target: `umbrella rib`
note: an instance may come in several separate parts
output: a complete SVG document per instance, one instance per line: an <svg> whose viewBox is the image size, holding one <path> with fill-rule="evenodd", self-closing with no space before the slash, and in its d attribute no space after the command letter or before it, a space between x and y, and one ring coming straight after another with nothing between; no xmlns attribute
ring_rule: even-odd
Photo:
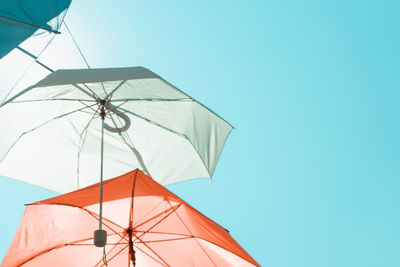
<svg viewBox="0 0 400 267"><path fill-rule="evenodd" d="M70 244L61 244L47 249L43 251L42 251L28 259L21 263L19 266L22 266L28 262L44 254L53 250L62 248L69 245ZM123 250L127 247L129 246L127 245L123 248L116 254L111 258L107 261L110 261ZM74 245L76 245L75 243ZM92 244L91 246L93 246ZM102 266L104 266L103 264Z"/></svg>
<svg viewBox="0 0 400 267"><path fill-rule="evenodd" d="M166 263L164 264L163 260L161 259L162 261L160 261L148 253L144 251L144 250L137 246L136 247L136 248L149 257L153 260L160 264L164 266L170 266ZM151 249L150 250L153 252ZM159 257L157 254L156 255Z"/></svg>
<svg viewBox="0 0 400 267"><path fill-rule="evenodd" d="M192 236L196 239L200 239L210 243L219 247L230 252L235 255L247 261L249 260L247 259L246 259L232 251L217 244L213 242L203 238L195 236ZM207 217L191 206L189 205L185 206L189 208L201 216L205 218L211 222L217 225L226 231L229 232L229 231L224 228ZM185 226L186 227L187 227L185 223L182 220L178 213L176 213L179 218L183 223ZM167 202L171 205L169 201ZM245 251L244 251L244 252L248 253ZM189 231L191 232L190 229Z"/></svg>
<svg viewBox="0 0 400 267"><path fill-rule="evenodd" d="M65 246L65 244L60 244L62 245L58 245L47 249L36 254L28 259L27 259L18 266L21 266L34 259L46 253L56 249L61 248Z"/></svg>
<svg viewBox="0 0 400 267"><path fill-rule="evenodd" d="M123 227L115 223L110 220L107 220L109 219L103 217L103 219L102 217L103 221L102 224L110 229L116 234L120 235L121 237L120 233L122 233L123 232L119 232L112 228L108 224L104 223L104 220L122 229L124 229ZM98 215L99 214L95 214L95 213L88 210L82 207L77 207L80 208L86 211L96 219L99 220ZM125 237L125 235L121 236L124 237Z"/></svg>
<svg viewBox="0 0 400 267"><path fill-rule="evenodd" d="M80 155L83 148L84 142L86 141L87 131L88 128L91 123L95 117L98 111L99 110L97 109L85 127L79 135L80 139L79 146L78 144L77 167L77 172L78 184L78 188L80 188L79 180L80 164ZM84 133L84 137L82 139L82 137Z"/></svg>
<svg viewBox="0 0 400 267"><path fill-rule="evenodd" d="M168 209L163 211L144 221L139 224L135 225L135 229L159 217L162 215L165 215L165 213L170 211L174 208L170 208ZM165 202L163 201L158 205L157 206L157 207L161 204ZM143 231L143 233L144 233L148 231ZM148 215L150 213L149 211Z"/></svg>
<svg viewBox="0 0 400 267"><path fill-rule="evenodd" d="M94 245L92 244L65 244L65 246L87 246L91 247ZM106 243L106 245L113 245L124 244L126 243Z"/></svg>
<svg viewBox="0 0 400 267"><path fill-rule="evenodd" d="M9 148L3 157L3 158L0 159L0 164L8 154L12 148L16 145L21 138L27 134L38 129L39 128L48 124L56 120L64 117L71 114L78 112L87 108L88 107L82 107L84 108L77 109L72 111L55 117L49 120L34 127L27 131L23 132Z"/></svg>
<svg viewBox="0 0 400 267"><path fill-rule="evenodd" d="M125 80L121 81L108 95L107 93L105 99L108 99L106 100L111 101L111 98L115 91L119 89L127 80Z"/></svg>
<svg viewBox="0 0 400 267"><path fill-rule="evenodd" d="M176 205L176 208L172 208L172 210L159 221L152 226L150 228L143 232L142 233L142 234L136 237L138 238L133 241L135 241L147 233L156 226L168 217L178 209L182 204L181 202L179 205Z"/></svg>
<svg viewBox="0 0 400 267"><path fill-rule="evenodd" d="M130 111L123 108L120 108L120 111L121 110L141 119L142 119L147 122L177 135L187 140L192 146L196 152L204 166L207 172L210 176L211 177L212 175L209 170L206 164L198 151L188 137L184 134L177 132L162 125L154 121Z"/></svg>
<svg viewBox="0 0 400 267"><path fill-rule="evenodd" d="M78 100L80 103L86 106L92 110L93 112L97 113L99 111L99 107L96 109L92 108L93 104L92 106L90 106L83 101L82 100Z"/></svg>
<svg viewBox="0 0 400 267"><path fill-rule="evenodd" d="M150 214L163 203L164 203L164 200L162 200L150 210L138 220L135 221L139 222L146 217L146 216ZM150 221L148 220L145 221L140 223L141 224L135 225L135 228L139 227L138 226L142 225L147 222ZM161 213L157 215L156 216L151 218L150 220L154 218L158 216L163 213Z"/></svg>
<svg viewBox="0 0 400 267"><path fill-rule="evenodd" d="M117 130L119 135L124 142L130 149L134 154L139 162L139 163L144 171L151 177L151 176L146 166L142 157L139 152L135 147L133 144L134 143L130 140L131 141L131 145L129 144L124 136L125 132L121 132L118 127L112 115L110 114L109 118L110 117L114 125Z"/></svg>
<svg viewBox="0 0 400 267"><path fill-rule="evenodd" d="M133 148L135 148L136 152L137 151L130 136L127 134L124 133L124 132L121 134L125 135L125 137L130 143ZM120 124L121 122L121 118L119 117L116 118L119 120ZM138 151L140 158L142 158L142 161L143 159L141 155L140 155L139 151ZM147 166L144 166L145 168L147 171L148 172L147 168L145 167ZM144 165L144 161L143 160L143 165Z"/></svg>
<svg viewBox="0 0 400 267"><path fill-rule="evenodd" d="M96 102L96 100L88 99L82 99L64 98L56 98L52 99L39 99L27 100L23 100L13 101L8 104L23 103L28 103L39 102L56 101L77 101L82 102L80 101Z"/></svg>
<svg viewBox="0 0 400 267"><path fill-rule="evenodd" d="M223 247L220 245L213 242L200 237L194 237L194 239L197 239L202 240L209 243L214 245L233 254L234 255L248 262L252 262L247 259L224 247ZM240 248L240 250L241 248L246 255L247 253L247 252L238 244ZM255 266L261 266L256 263L257 264L251 263ZM231 239L236 242L233 238ZM249 254L248 256L251 258L251 257Z"/></svg>
<svg viewBox="0 0 400 267"><path fill-rule="evenodd" d="M32 90L35 89L38 83L37 83L23 90L12 97L6 101L0 104L0 108L1 107L9 103L15 103L15 101L14 100L19 98L19 97ZM80 86L76 84L70 84L80 90L82 92L94 99L92 100L83 100L85 101L94 101L97 103L99 98L97 96L91 89L84 84L89 90L91 93L88 92ZM32 102L35 101L40 101L59 100L57 99L46 99L44 100L32 100ZM81 100L83 99L75 99L77 100ZM68 100L70 99L66 99L64 100Z"/></svg>
<svg viewBox="0 0 400 267"><path fill-rule="evenodd" d="M213 242L203 238L195 236L193 236L197 243L197 239L200 239L210 243L219 247L230 252L231 253L247 261L249 260L247 259L246 259L232 251L217 244ZM203 216L211 222L217 224L211 220L207 217L202 214L195 209L188 205L188 207L195 211L197 213ZM187 227L186 225L181 218L178 213L176 213L178 217L182 222L185 226L186 227ZM198 243L201 248L203 249L203 247ZM187 228L191 234L192 234L190 230ZM227 231L227 230L220 226L223 229ZM167 201L168 203L170 202L168 201ZM217 225L219 226L218 223ZM203 251L205 252L204 249ZM208 255L207 252L206 254ZM214 261L213 263L215 264Z"/></svg>
<svg viewBox="0 0 400 267"><path fill-rule="evenodd" d="M190 230L188 229L186 225L181 218L178 213L176 213L178 217L191 234L192 236L182 234L174 233L154 232L152 232L148 230L145 232L143 233L148 233L165 234L176 235L185 236L188 238L192 237L193 238L197 241L197 239L203 240L216 246L228 251L233 254L239 257L248 262L249 262L249 260L224 247L220 246L220 245L206 239L200 237L194 236ZM193 208L189 205L186 206L190 208L193 210L197 213L201 215L213 223L214 223L219 226L219 225ZM167 201L170 205L172 208L172 204L169 202L171 201ZM223 229L228 232L227 230L220 226ZM203 249L201 245L199 243L199 246ZM209 255L206 252L207 256ZM211 260L214 264L216 264L215 263ZM259 266L257 265L255 264L255 266Z"/></svg>
<svg viewBox="0 0 400 267"><path fill-rule="evenodd" d="M116 244L115 242L113 246L106 254L106 256L109 256L112 251L116 248L118 244L122 244L120 242L123 240L126 234L125 232L125 234ZM100 264L102 261L103 263L103 258L99 260L95 265L96 266ZM91 245L93 245L92 243Z"/></svg>
<svg viewBox="0 0 400 267"><path fill-rule="evenodd" d="M21 266L30 261L34 259L43 254L56 249L62 248L69 245L78 245L76 244L72 244L66 243L68 244L63 244L57 245L53 247L47 249L38 253L30 258L26 260L18 266ZM91 238L85 239L75 242L79 242L87 240L93 239L93 237ZM93 246L92 243L91 246Z"/></svg>
<svg viewBox="0 0 400 267"><path fill-rule="evenodd" d="M120 112L119 113L118 108L127 103L129 102L127 101L123 101L122 103L116 106L114 106L110 109L106 109L107 114L110 114L110 116L112 112L113 113L117 115L118 114L122 113L124 112Z"/></svg>
<svg viewBox="0 0 400 267"><path fill-rule="evenodd" d="M146 233L155 234L166 234L171 235L184 236L181 238L176 238L176 240L190 239L190 238L202 240L209 243L221 248L247 261L249 260L247 259L246 259L232 251L213 242L203 238L197 236L181 234L177 233L159 232L155 232L149 231ZM147 241L141 241L137 243L149 243L156 242L171 241L167 239L165 240ZM136 231L137 233L141 231ZM170 239L173 240L175 239Z"/></svg>
<svg viewBox="0 0 400 267"><path fill-rule="evenodd" d="M155 234L163 234L170 235L181 236L186 238L193 237L192 235L185 234L179 233L175 233L163 232L153 231L149 231L146 233ZM136 230L134 232L138 233L142 233L145 231L140 231Z"/></svg>
<svg viewBox="0 0 400 267"><path fill-rule="evenodd" d="M81 84L89 90L92 94L93 95L91 95L84 90L83 88L76 84L71 84L74 86L87 94L92 97L97 101L97 100L101 98L89 87L89 86L84 83Z"/></svg>
<svg viewBox="0 0 400 267"><path fill-rule="evenodd" d="M218 266L217 265L212 259L208 253L206 251L201 245L195 237L194 239L196 243L201 249L209 259L214 265L214 266ZM185 223L177 211L176 214L181 222L193 237L194 237L193 233L192 232L189 228ZM167 202L172 208L172 206L169 200L167 200Z"/></svg>
<svg viewBox="0 0 400 267"><path fill-rule="evenodd" d="M109 259L107 260L107 264L108 263L121 253L124 249L125 249L130 245L127 245L125 246L114 255ZM98 267L106 266L104 264L104 263L103 264ZM97 265L96 263L95 267Z"/></svg>
<svg viewBox="0 0 400 267"><path fill-rule="evenodd" d="M51 33L60 34L60 32L55 30L46 28L38 25L22 21L22 20L17 19L1 15L0 16L0 17L6 19L22 24L30 26L34 28L41 29L45 30Z"/></svg>
<svg viewBox="0 0 400 267"><path fill-rule="evenodd" d="M196 102L196 101L190 98L180 98L172 99L154 98L126 98L124 99L113 99L109 101L111 102L130 101L139 101L156 102Z"/></svg>
<svg viewBox="0 0 400 267"><path fill-rule="evenodd" d="M83 207L70 204L60 203L31 203L25 205L59 205L71 207L81 209L86 212L97 220L99 220L98 216L99 215ZM103 220L105 220L111 224L112 224L123 230L125 228L106 218L103 218ZM114 233L119 235L122 236L119 234L124 232L119 232L112 228L108 225L104 223L103 223L106 227L110 228Z"/></svg>
<svg viewBox="0 0 400 267"><path fill-rule="evenodd" d="M135 99L118 99L108 100L111 102L119 102L123 101L125 103L132 101L136 101L157 102L196 102L192 99L184 98L171 99L151 98L147 98L139 99L133 98ZM61 98L55 98L51 99L42 99L26 100L22 100L9 102L10 104L13 103L25 103L36 102L57 101L84 101L97 102L97 100L95 99L87 99ZM92 95L89 96L93 97Z"/></svg>
<svg viewBox="0 0 400 267"><path fill-rule="evenodd" d="M93 114L93 113L94 112L86 111L79 111L86 114ZM95 114L93 115L98 115L95 117L99 118L101 116L97 114Z"/></svg>
<svg viewBox="0 0 400 267"><path fill-rule="evenodd" d="M136 236L136 234L133 235L146 247L155 255L167 266L171 266L168 263L164 261L160 255L153 250L150 246L143 242L142 241L140 238L141 237ZM146 253L149 257L151 255L149 255ZM137 246L134 247L138 248Z"/></svg>
<svg viewBox="0 0 400 267"><path fill-rule="evenodd" d="M51 72L53 72L50 68L42 63L38 60L38 57L42 55L43 52L47 49L50 44L54 39L55 35L53 35L48 41L45 45L40 51L37 56L32 55L32 54L19 46L15 47L30 57L34 59L34 61L27 67L19 77L12 87L6 95L4 99L5 100L11 93L21 81L22 79L26 74L32 65L32 64L36 63ZM9 102L9 100L1 102L0 103L0 107ZM13 96L11 99L15 99Z"/></svg>
<svg viewBox="0 0 400 267"><path fill-rule="evenodd" d="M173 241L184 240L188 239L195 238L194 236L187 236L189 237L173 238L167 239L163 239L147 241L143 241L139 239L140 242L137 243L140 243L146 244L151 243L166 242Z"/></svg>
<svg viewBox="0 0 400 267"><path fill-rule="evenodd" d="M70 35L73 41L75 46L83 59L85 63L88 68L89 69L90 69L90 65L89 65L87 60L79 46L77 42L72 34L72 33L67 25L66 21L63 21L63 25L65 25L65 27Z"/></svg>
<svg viewBox="0 0 400 267"><path fill-rule="evenodd" d="M104 82L102 81L100 81L100 83L104 92L105 95L107 95L106 88L105 90ZM90 70L90 67L89 68ZM85 84L84 83L84 85L85 85ZM106 99L106 98L105 97L105 99Z"/></svg>
<svg viewBox="0 0 400 267"><path fill-rule="evenodd" d="M233 128L234 128L231 124L224 119L209 108L204 105L198 101L197 100L193 100L201 106L203 107L210 112L219 118ZM191 97L173 85L169 82L165 80L160 77L161 80L172 87L177 91L182 94L190 98L192 98Z"/></svg>
<svg viewBox="0 0 400 267"><path fill-rule="evenodd" d="M99 220L98 216L99 215L83 207L70 204L60 203L31 203L25 205L59 205L72 207L80 209L88 213L97 220ZM125 229L125 228L112 221L105 218L103 219L121 229ZM119 234L123 232L119 232L109 226L110 225L105 224L105 226L111 229L114 233L119 235Z"/></svg>
<svg viewBox="0 0 400 267"><path fill-rule="evenodd" d="M93 240L93 237L88 238L82 239L67 243L64 245L71 245L71 246L75 245L79 246L77 245L86 245L93 246L92 242L91 244L76 244L78 243L86 241ZM121 235L119 235L124 232L122 232L120 233L115 233L107 235L108 236L110 236L117 235L121 237ZM123 238L122 236L121 241Z"/></svg>
<svg viewBox="0 0 400 267"><path fill-rule="evenodd" d="M17 46L16 49L17 49L24 53L33 59L34 59L34 62L32 63L36 63L40 66L51 72L54 72L54 70L44 64L40 61L38 59L42 53L47 47L52 40L53 40L54 36L53 36L46 46L42 50L37 56L28 51L20 46Z"/></svg>

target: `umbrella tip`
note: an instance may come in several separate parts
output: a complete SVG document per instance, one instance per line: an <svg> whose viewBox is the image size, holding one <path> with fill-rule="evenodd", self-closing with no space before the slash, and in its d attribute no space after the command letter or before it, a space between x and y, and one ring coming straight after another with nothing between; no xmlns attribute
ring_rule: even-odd
<svg viewBox="0 0 400 267"><path fill-rule="evenodd" d="M96 247L104 247L106 245L107 239L107 232L104 230L99 229L94 232L94 243Z"/></svg>

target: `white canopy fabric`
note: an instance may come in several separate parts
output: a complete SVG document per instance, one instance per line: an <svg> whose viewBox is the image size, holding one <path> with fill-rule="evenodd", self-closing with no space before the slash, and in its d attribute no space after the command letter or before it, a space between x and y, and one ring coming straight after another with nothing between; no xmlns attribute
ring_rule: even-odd
<svg viewBox="0 0 400 267"><path fill-rule="evenodd" d="M100 173L101 119L99 115L99 103L104 100L108 106L105 122L106 126L104 141L104 179L117 176L136 168L146 171L159 182L165 185L195 178L211 177L227 137L233 127L214 113L148 69L141 67L126 68L58 70L33 86L26 89L0 106L0 120L3 125L0 135L0 175L7 176L59 192L64 193L98 182Z"/></svg>

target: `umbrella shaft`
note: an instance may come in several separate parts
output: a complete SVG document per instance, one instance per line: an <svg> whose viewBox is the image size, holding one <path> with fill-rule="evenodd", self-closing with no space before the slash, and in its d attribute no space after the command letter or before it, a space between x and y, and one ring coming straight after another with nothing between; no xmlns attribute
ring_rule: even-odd
<svg viewBox="0 0 400 267"><path fill-rule="evenodd" d="M102 119L101 142L101 154L100 179L100 197L99 216L99 228L101 231L102 227L102 213L103 195L103 159L104 141L104 116Z"/></svg>
<svg viewBox="0 0 400 267"><path fill-rule="evenodd" d="M130 259L134 267L135 265L136 267L136 262L135 251L133 246L132 235L132 230L131 225L130 227L127 231L127 232L129 236L129 251Z"/></svg>

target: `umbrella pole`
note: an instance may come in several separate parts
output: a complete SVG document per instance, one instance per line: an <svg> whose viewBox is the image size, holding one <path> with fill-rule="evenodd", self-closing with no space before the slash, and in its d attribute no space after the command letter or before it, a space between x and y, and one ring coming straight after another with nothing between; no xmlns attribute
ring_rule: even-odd
<svg viewBox="0 0 400 267"><path fill-rule="evenodd" d="M100 201L99 220L99 228L101 231L102 227L102 215L103 189L103 162L104 144L104 118L102 115L102 122L101 141L101 158L100 177Z"/></svg>
<svg viewBox="0 0 400 267"><path fill-rule="evenodd" d="M104 122L106 113L105 112L105 108L103 103L102 102L100 115L102 120L101 141L101 153L100 174L100 186L99 217L99 230L96 230L94 234L94 244L98 247L103 247L106 245L107 237L107 232L104 230L102 230L102 216L103 194L103 167L104 135Z"/></svg>

